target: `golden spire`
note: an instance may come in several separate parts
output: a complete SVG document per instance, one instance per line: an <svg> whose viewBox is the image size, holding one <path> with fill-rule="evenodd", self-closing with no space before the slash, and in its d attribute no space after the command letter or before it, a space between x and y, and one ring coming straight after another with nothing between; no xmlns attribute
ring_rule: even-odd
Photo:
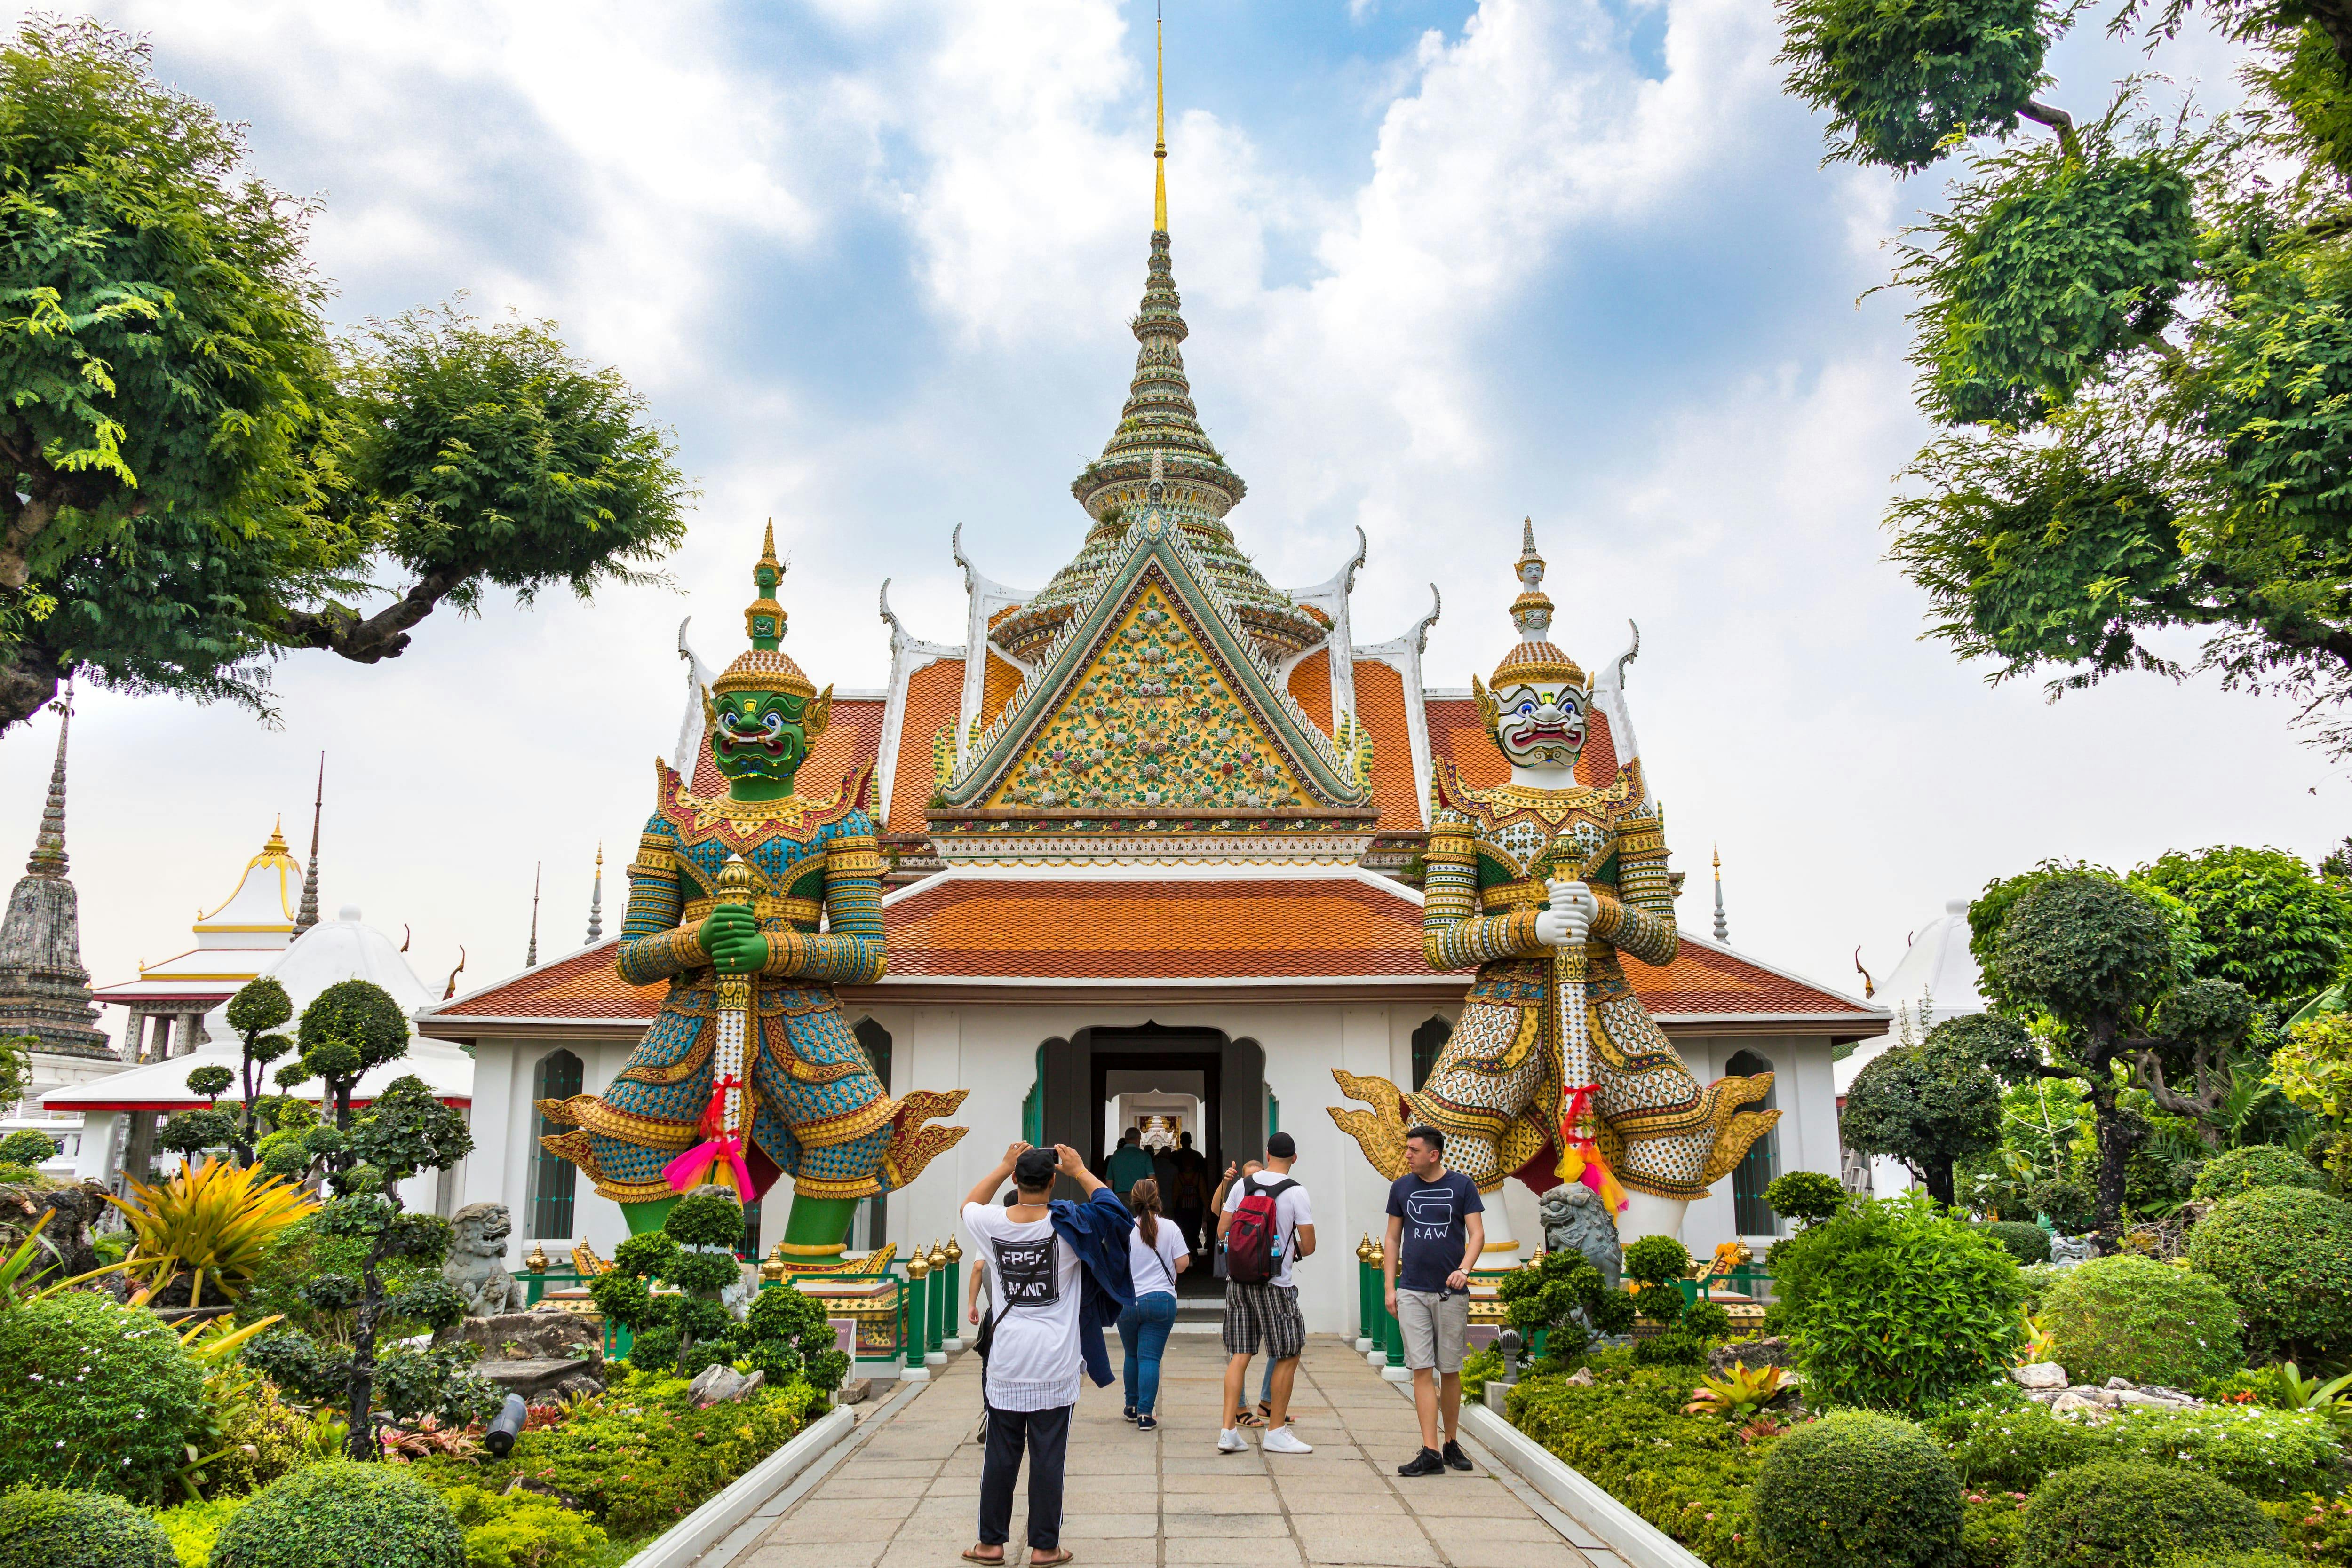
<svg viewBox="0 0 2352 1568"><path fill-rule="evenodd" d="M1157 132L1155 149L1155 232L1165 233L1169 230L1165 178L1165 162L1166 157L1164 89L1164 47L1161 35L1162 24L1155 14L1155 85L1157 106Z"/></svg>

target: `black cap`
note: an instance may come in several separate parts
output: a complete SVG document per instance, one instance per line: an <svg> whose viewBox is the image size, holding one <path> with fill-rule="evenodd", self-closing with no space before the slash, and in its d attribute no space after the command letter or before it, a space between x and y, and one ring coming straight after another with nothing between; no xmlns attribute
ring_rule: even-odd
<svg viewBox="0 0 2352 1568"><path fill-rule="evenodd" d="M1267 1154L1271 1158L1294 1159L1297 1155L1295 1140L1289 1133L1277 1131L1268 1136L1266 1144Z"/></svg>
<svg viewBox="0 0 2352 1568"><path fill-rule="evenodd" d="M1014 1167L1014 1178L1017 1186L1025 1191L1037 1191L1050 1187L1058 1170L1059 1157L1055 1149L1033 1147L1024 1151L1017 1157Z"/></svg>

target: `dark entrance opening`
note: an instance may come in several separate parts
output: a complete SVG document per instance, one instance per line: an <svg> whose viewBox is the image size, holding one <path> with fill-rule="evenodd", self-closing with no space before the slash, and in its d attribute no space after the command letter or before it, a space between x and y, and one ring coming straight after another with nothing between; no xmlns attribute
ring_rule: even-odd
<svg viewBox="0 0 2352 1568"><path fill-rule="evenodd" d="M1266 1108L1263 1050L1254 1039L1231 1039L1219 1030L1147 1024L1139 1027L1087 1029L1045 1042L1039 1071L1043 1095L1043 1142L1069 1144L1100 1174L1110 1152L1106 1111L1118 1092L1133 1090L1149 1078L1171 1092L1200 1092L1202 1115L1194 1144L1206 1161L1205 1184L1212 1195L1227 1162L1263 1157ZM1178 1281L1181 1296L1215 1295L1221 1292L1205 1256ZM1203 1213L1204 1238L1214 1238L1214 1215ZM1075 1197L1075 1186L1065 1181L1060 1196Z"/></svg>

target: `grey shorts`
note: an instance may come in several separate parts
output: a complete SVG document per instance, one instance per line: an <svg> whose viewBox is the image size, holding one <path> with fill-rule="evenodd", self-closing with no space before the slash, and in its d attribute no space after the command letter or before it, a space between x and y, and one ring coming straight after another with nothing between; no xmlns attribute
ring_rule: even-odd
<svg viewBox="0 0 2352 1568"><path fill-rule="evenodd" d="M1460 1373L1466 1351L1468 1298L1465 1292L1453 1291L1444 1294L1400 1289L1397 1292L1397 1316L1402 1333L1405 1366L1409 1369L1433 1369L1442 1375Z"/></svg>

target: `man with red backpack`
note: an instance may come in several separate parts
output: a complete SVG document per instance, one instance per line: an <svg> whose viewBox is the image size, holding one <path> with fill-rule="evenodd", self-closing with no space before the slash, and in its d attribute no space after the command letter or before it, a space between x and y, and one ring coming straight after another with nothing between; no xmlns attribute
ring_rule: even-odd
<svg viewBox="0 0 2352 1568"><path fill-rule="evenodd" d="M1268 1137L1266 1166L1233 1186L1219 1218L1218 1236L1225 1245L1226 1291L1222 1339L1230 1357L1224 1379L1224 1407L1228 1414L1240 1407L1247 1362L1263 1348L1272 1364L1271 1407L1262 1449L1268 1454L1307 1454L1312 1448L1289 1429L1287 1407L1306 1333L1292 1276L1293 1263L1314 1253L1315 1235L1307 1191L1289 1175L1297 1156L1294 1138L1278 1131ZM1248 1448L1237 1427L1221 1430L1217 1449L1227 1454Z"/></svg>

